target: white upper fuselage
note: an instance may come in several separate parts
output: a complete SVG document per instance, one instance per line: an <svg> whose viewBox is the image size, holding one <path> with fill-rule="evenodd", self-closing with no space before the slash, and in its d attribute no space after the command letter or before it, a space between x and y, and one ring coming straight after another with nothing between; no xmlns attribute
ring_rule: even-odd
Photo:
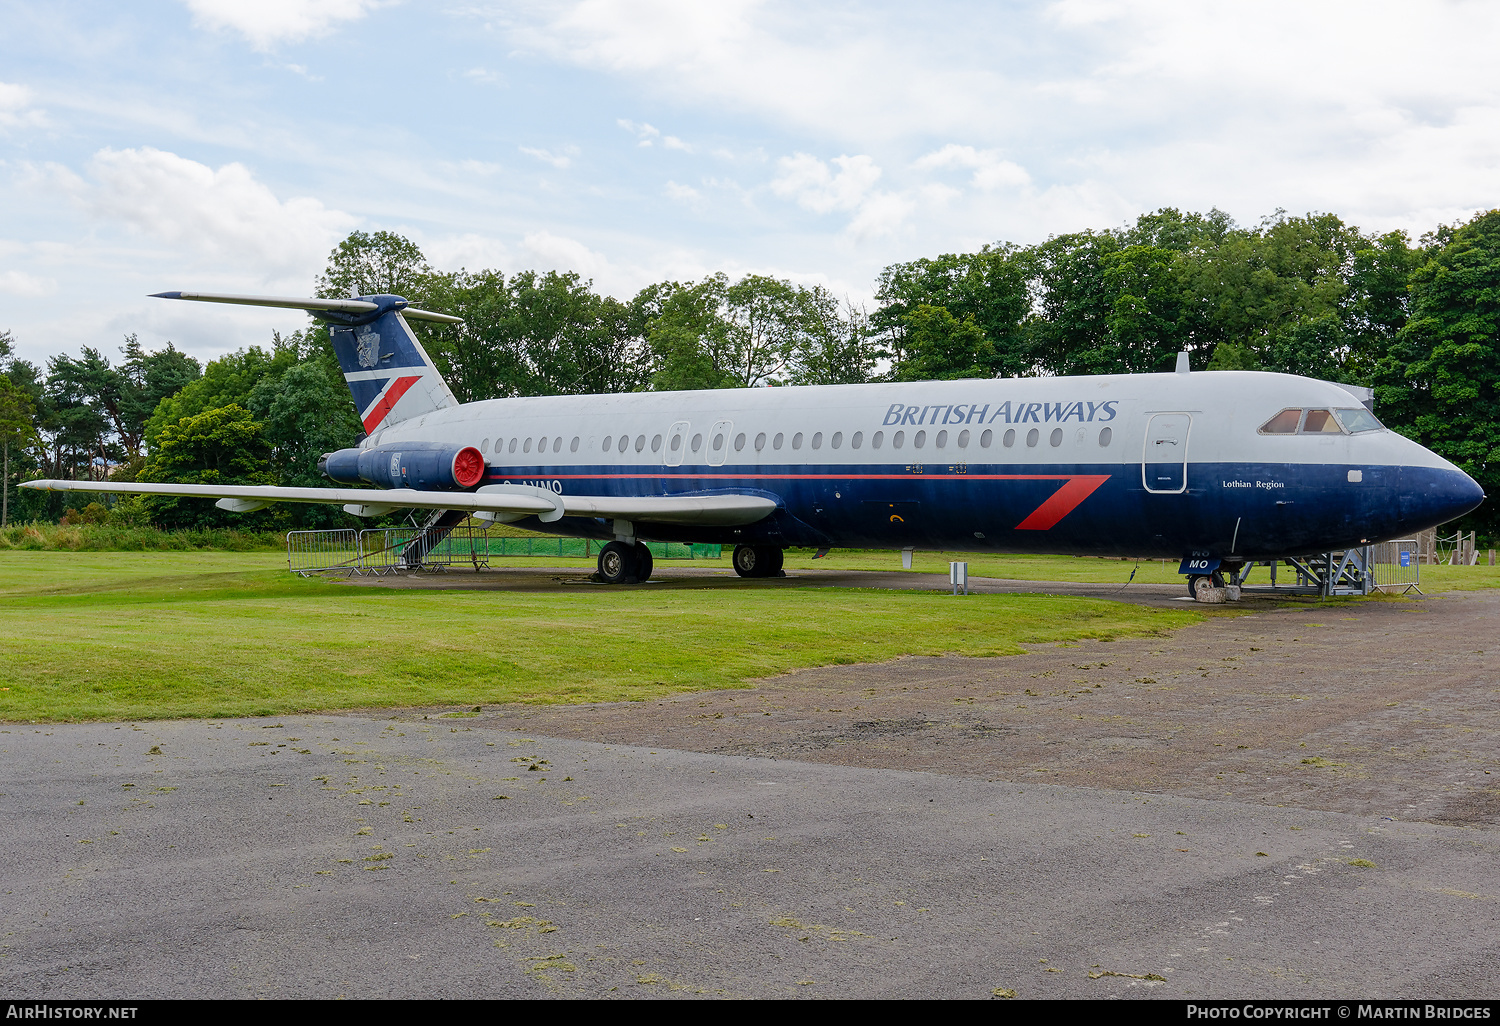
<svg viewBox="0 0 1500 1026"><path fill-rule="evenodd" d="M900 462L1036 465L1090 463L1141 464L1149 419L1157 413L1190 413L1191 426L1185 449L1188 464L1267 463L1414 466L1457 470L1448 460L1386 429L1352 434L1260 434L1257 429L1284 408L1355 408L1360 401L1339 386L1296 376L1258 372L1201 372L1077 377L995 379L502 399L467 404L392 425L367 438L362 447L416 440L478 446L491 467L527 475L543 467L750 467L760 465L807 468L825 464L880 466ZM674 453L670 446L672 427L683 424L683 448ZM719 451L710 448L717 433L725 435ZM545 439L547 454L537 453L538 441Z"/></svg>

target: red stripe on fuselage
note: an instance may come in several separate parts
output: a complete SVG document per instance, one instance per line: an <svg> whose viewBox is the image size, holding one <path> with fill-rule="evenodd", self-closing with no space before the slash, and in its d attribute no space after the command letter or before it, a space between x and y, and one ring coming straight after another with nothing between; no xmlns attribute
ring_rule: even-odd
<svg viewBox="0 0 1500 1026"><path fill-rule="evenodd" d="M1050 497L1017 526L1016 530L1049 530L1109 479L1109 475L1081 475L1071 477Z"/></svg>
<svg viewBox="0 0 1500 1026"><path fill-rule="evenodd" d="M372 433L410 388L421 379L420 375L397 378L381 396L363 419L363 426L367 434Z"/></svg>

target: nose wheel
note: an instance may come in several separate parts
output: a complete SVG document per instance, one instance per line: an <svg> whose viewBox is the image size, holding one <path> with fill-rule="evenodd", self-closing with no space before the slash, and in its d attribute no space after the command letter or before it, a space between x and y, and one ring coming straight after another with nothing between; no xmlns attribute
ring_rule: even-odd
<svg viewBox="0 0 1500 1026"><path fill-rule="evenodd" d="M654 559L643 541L632 544L615 541L607 544L601 549L598 557L596 578L599 582L609 584L623 584L640 583L649 579L654 569Z"/></svg>
<svg viewBox="0 0 1500 1026"><path fill-rule="evenodd" d="M1202 602L1223 602L1222 596L1226 583L1221 573L1216 572L1211 575L1192 575L1188 577L1187 587L1189 595L1196 600Z"/></svg>

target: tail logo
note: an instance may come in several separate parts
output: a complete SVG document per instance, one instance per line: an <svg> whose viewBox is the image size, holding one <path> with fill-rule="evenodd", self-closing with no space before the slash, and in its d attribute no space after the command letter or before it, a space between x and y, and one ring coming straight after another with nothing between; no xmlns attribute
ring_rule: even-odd
<svg viewBox="0 0 1500 1026"><path fill-rule="evenodd" d="M367 328L358 334L356 344L358 365L365 369L374 368L379 362L380 337L378 331Z"/></svg>

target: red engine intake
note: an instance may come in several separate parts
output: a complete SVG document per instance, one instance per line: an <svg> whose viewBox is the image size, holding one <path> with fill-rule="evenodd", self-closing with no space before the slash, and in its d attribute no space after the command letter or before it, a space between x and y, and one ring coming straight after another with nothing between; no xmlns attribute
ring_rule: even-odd
<svg viewBox="0 0 1500 1026"><path fill-rule="evenodd" d="M484 478L486 463L484 458L477 448L470 446L462 449L454 456L452 464L452 477L459 487L467 489L478 485Z"/></svg>

